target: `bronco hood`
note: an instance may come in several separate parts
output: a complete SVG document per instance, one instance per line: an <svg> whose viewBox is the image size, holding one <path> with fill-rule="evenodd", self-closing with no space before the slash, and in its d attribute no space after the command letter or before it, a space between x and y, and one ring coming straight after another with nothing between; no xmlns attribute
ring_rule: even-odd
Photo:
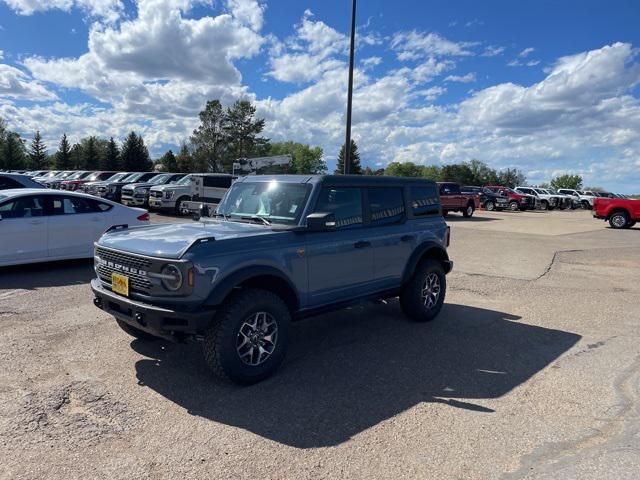
<svg viewBox="0 0 640 480"><path fill-rule="evenodd" d="M223 221L209 221L205 222L199 222L175 224L159 224L116 231L104 234L98 241L97 245L137 254L166 258L180 258L195 242L205 239L217 241L234 238L269 234L273 231L266 226L258 224Z"/></svg>

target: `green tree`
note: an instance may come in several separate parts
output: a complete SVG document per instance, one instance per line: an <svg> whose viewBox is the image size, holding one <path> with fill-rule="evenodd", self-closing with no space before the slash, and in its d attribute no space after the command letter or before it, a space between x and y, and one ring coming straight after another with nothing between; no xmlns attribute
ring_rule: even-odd
<svg viewBox="0 0 640 480"><path fill-rule="evenodd" d="M194 158L193 165L199 167L204 166L203 172L208 171L219 172L223 171L223 163L228 156L229 148L229 133L226 127L226 119L227 117L220 101L216 100L208 101L204 110L199 113L201 124L198 128L194 130L190 139L193 149L193 154Z"/></svg>
<svg viewBox="0 0 640 480"><path fill-rule="evenodd" d="M27 160L26 150L23 141L18 133L9 131L4 134L3 148L0 157L0 168L12 170L23 169L26 167Z"/></svg>
<svg viewBox="0 0 640 480"><path fill-rule="evenodd" d="M292 156L292 164L291 173L306 174L320 174L326 172L327 168L326 163L323 159L323 150L319 147L312 147L308 145L291 141L279 142L270 144L268 154L271 155L286 155L288 154Z"/></svg>
<svg viewBox="0 0 640 480"><path fill-rule="evenodd" d="M59 170L69 170L73 168L73 165L71 153L71 147L65 132L64 132L59 144L58 150L55 155L55 168Z"/></svg>
<svg viewBox="0 0 640 480"><path fill-rule="evenodd" d="M476 159L472 159L468 164L472 174L472 179L471 184L480 186L488 184L494 184L498 181L498 176L496 170L490 167L485 163L481 161Z"/></svg>
<svg viewBox="0 0 640 480"><path fill-rule="evenodd" d="M81 155L80 168L84 170L99 170L101 161L100 152L97 140L99 140L94 136L90 136L80 140Z"/></svg>
<svg viewBox="0 0 640 480"><path fill-rule="evenodd" d="M355 141L351 138L350 153L350 165L349 174L361 174L363 173L360 161L360 157L357 145ZM338 157L336 168L334 172L336 174L340 174L344 173L345 147L345 143L341 147Z"/></svg>
<svg viewBox="0 0 640 480"><path fill-rule="evenodd" d="M269 139L259 136L259 134L264 130L265 120L255 118L256 107L246 100L237 100L232 107L227 109L224 123L227 134L228 144L227 154L223 166L225 171L230 171L233 161L240 158L250 158L264 155L268 152L269 146Z"/></svg>
<svg viewBox="0 0 640 480"><path fill-rule="evenodd" d="M105 171L116 171L120 169L120 151L118 146L116 142L113 137L111 137L107 144L104 154L101 158L102 162L100 168Z"/></svg>
<svg viewBox="0 0 640 480"><path fill-rule="evenodd" d="M144 143L143 138L132 131L126 138L122 146L121 155L122 166L123 170L132 172L139 171L143 172L148 171L152 168L152 164L148 150Z"/></svg>
<svg viewBox="0 0 640 480"><path fill-rule="evenodd" d="M28 166L31 170L40 170L44 169L48 167L46 147L42 139L39 131L36 132L32 141L29 148L28 155L29 159Z"/></svg>
<svg viewBox="0 0 640 480"><path fill-rule="evenodd" d="M552 188L557 189L555 190L562 188L580 190L582 187L583 178L579 175L575 175L565 174L566 175L561 175L552 179L550 183Z"/></svg>
<svg viewBox="0 0 640 480"><path fill-rule="evenodd" d="M82 148L80 144L77 143L72 146L70 151L71 167L70 169L79 170L83 169L83 163L82 165L83 157Z"/></svg>
<svg viewBox="0 0 640 480"><path fill-rule="evenodd" d="M176 157L176 171L184 173L193 173L195 172L193 163L193 159L191 153L187 144L184 142L182 143L180 151Z"/></svg>
<svg viewBox="0 0 640 480"><path fill-rule="evenodd" d="M384 175L388 176L409 177L421 177L424 169L420 166L412 162L391 162L385 169Z"/></svg>
<svg viewBox="0 0 640 480"><path fill-rule="evenodd" d="M163 171L168 172L178 172L177 159L175 155L173 154L172 150L168 150L159 160L160 165L162 165Z"/></svg>
<svg viewBox="0 0 640 480"><path fill-rule="evenodd" d="M442 179L442 175L441 168L435 165L427 165L422 168L422 177L435 181L439 181Z"/></svg>
<svg viewBox="0 0 640 480"><path fill-rule="evenodd" d="M510 188L513 188L519 185L524 185L526 182L526 177L523 172L522 172L517 169L512 169L508 168L499 172L498 173L498 180L497 178L499 184Z"/></svg>
<svg viewBox="0 0 640 480"><path fill-rule="evenodd" d="M473 183L474 177L473 173L469 165L465 164L451 164L449 165L444 165L441 169L441 177L443 181L456 182L462 185L469 185Z"/></svg>

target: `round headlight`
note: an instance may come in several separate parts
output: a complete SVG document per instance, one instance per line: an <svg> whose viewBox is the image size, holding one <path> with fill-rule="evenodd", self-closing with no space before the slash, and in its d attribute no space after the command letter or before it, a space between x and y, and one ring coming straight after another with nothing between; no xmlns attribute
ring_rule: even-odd
<svg viewBox="0 0 640 480"><path fill-rule="evenodd" d="M181 288L183 281L183 277L181 272L179 268L172 264L168 264L161 270L162 276L162 283L164 287L168 290L173 291L179 290Z"/></svg>

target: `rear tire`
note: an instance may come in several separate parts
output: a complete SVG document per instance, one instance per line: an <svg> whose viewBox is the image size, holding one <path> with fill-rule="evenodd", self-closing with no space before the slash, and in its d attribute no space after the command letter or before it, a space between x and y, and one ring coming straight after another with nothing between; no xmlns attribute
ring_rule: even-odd
<svg viewBox="0 0 640 480"><path fill-rule="evenodd" d="M401 308L404 314L412 320L418 322L426 322L434 320L439 313L443 305L446 292L446 276L442 265L438 260L429 259L421 262L417 267L411 278L404 286L399 297Z"/></svg>
<svg viewBox="0 0 640 480"><path fill-rule="evenodd" d="M203 350L206 364L217 377L245 385L257 383L272 375L278 368L284 359L288 342L288 332L291 319L290 312L283 300L272 292L256 289L245 289L232 294L224 303L204 335Z"/></svg>
<svg viewBox="0 0 640 480"><path fill-rule="evenodd" d="M630 224L629 217L627 213L623 211L614 212L610 217L609 222L610 226L615 229L623 229L630 228Z"/></svg>
<svg viewBox="0 0 640 480"><path fill-rule="evenodd" d="M144 331L134 327L123 321L114 317L119 327L128 334L133 337L142 340L146 340L148 341L153 340L157 340L157 337Z"/></svg>
<svg viewBox="0 0 640 480"><path fill-rule="evenodd" d="M582 208L586 210L590 210L591 209L590 205L588 201L582 201L581 204L582 204Z"/></svg>
<svg viewBox="0 0 640 480"><path fill-rule="evenodd" d="M469 203L462 212L464 218L470 218L473 216L475 209L473 204Z"/></svg>

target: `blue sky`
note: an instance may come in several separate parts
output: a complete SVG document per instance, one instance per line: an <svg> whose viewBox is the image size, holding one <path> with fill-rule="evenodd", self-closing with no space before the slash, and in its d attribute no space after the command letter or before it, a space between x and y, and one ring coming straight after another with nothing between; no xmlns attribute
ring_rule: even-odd
<svg viewBox="0 0 640 480"><path fill-rule="evenodd" d="M592 1L404 1L360 0L358 7L358 41L353 133L361 148L364 163L376 168L394 160L441 165L478 158L497 168L516 167L525 171L531 183L543 182L560 173L582 173L586 183L624 192L640 192L640 61L638 57L640 4L633 0ZM28 139L38 128L53 150L62 131L75 140L87 135L111 135L121 138L132 128L142 133L155 156L187 139L207 98L221 98L225 104L242 97L254 101L267 123L267 135L276 140L290 139L322 146L330 166L343 139L350 1L165 0L0 0L0 116Z"/></svg>

